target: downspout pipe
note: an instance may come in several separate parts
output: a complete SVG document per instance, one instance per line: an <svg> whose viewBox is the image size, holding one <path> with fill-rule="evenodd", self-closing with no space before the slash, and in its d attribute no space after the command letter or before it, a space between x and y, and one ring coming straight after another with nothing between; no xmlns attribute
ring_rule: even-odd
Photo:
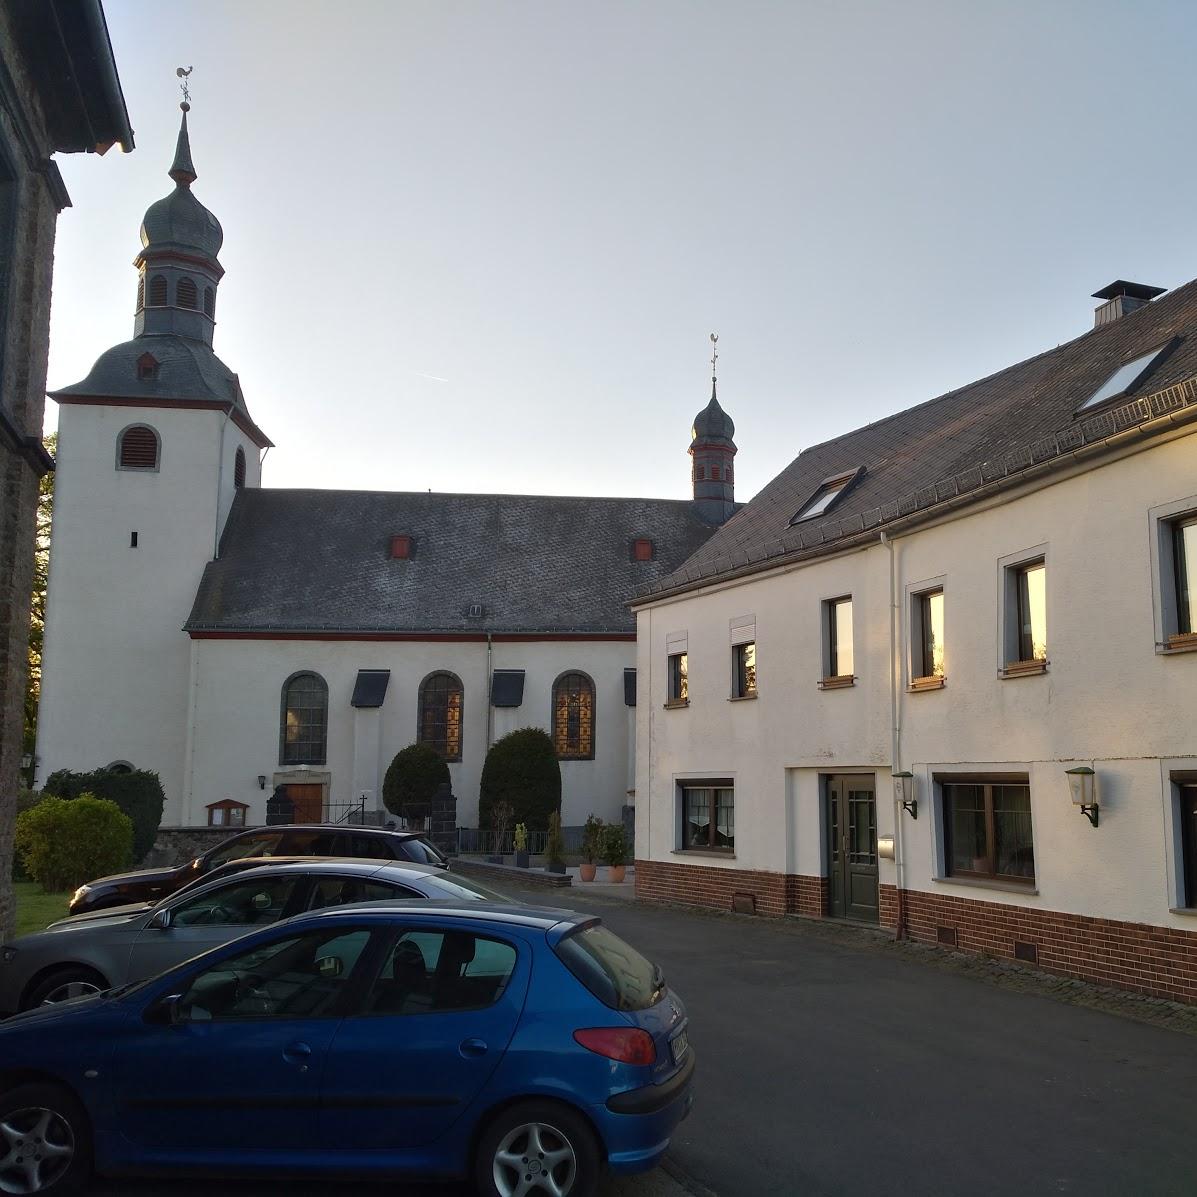
<svg viewBox="0 0 1197 1197"><path fill-rule="evenodd" d="M488 753L493 741L493 707L492 696L493 674L493 649L492 634L488 631L486 635L487 651L487 674L486 693L485 697L487 706L486 733L486 745Z"/></svg>
<svg viewBox="0 0 1197 1197"><path fill-rule="evenodd" d="M900 743L899 690L901 679L900 656L900 608L895 554L893 541L886 531L882 529L879 540L889 553L890 629L891 777L901 769ZM894 795L897 901L895 938L901 940L907 938L907 927L905 893L906 873L903 828L903 809L894 790Z"/></svg>
<svg viewBox="0 0 1197 1197"><path fill-rule="evenodd" d="M214 546L212 560L218 560L221 531L221 520L220 515L223 485L225 436L227 425L233 413L234 405L230 403L221 426L218 449L219 455L218 482L216 501L216 512L214 532Z"/></svg>

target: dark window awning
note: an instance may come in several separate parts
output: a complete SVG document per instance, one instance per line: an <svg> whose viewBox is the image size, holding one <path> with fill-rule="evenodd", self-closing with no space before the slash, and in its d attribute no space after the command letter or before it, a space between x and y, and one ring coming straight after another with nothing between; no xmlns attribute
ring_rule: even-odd
<svg viewBox="0 0 1197 1197"><path fill-rule="evenodd" d="M637 706L637 672L635 668L625 668L624 673L624 700L626 706L633 707Z"/></svg>
<svg viewBox="0 0 1197 1197"><path fill-rule="evenodd" d="M491 702L494 707L514 708L522 706L525 676L525 671L521 669L498 669L493 672L491 688Z"/></svg>
<svg viewBox="0 0 1197 1197"><path fill-rule="evenodd" d="M390 670L364 670L358 672L350 704L356 708L377 708L383 705L389 682Z"/></svg>

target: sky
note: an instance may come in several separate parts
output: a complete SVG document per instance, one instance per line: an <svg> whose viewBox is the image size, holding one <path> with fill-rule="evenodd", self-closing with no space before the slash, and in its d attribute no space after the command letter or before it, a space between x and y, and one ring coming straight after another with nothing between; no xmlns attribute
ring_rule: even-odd
<svg viewBox="0 0 1197 1197"><path fill-rule="evenodd" d="M198 197L225 227L215 351L239 375L251 414L272 439L266 486L689 497L689 425L710 396L710 331L719 332L719 399L737 424L737 499L749 499L804 448L954 388L1081 334L1092 326L1093 291L1119 277L1170 288L1197 276L1196 7L1189 3L777 0L589 0L321 0L104 0L136 144L134 153L58 157L74 205L59 217L51 334L50 387L77 382L104 348L132 337L140 217L165 193L179 119L177 65L193 66L190 126Z"/></svg>

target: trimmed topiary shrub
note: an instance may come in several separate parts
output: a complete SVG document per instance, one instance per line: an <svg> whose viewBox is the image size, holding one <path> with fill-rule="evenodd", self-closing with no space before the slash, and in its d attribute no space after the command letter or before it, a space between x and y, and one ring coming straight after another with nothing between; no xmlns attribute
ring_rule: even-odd
<svg viewBox="0 0 1197 1197"><path fill-rule="evenodd" d="M487 753L481 777L479 803L479 823L483 828L492 824L492 810L497 803L508 803L512 808L514 821L524 823L530 832L547 832L550 813L559 810L561 803L561 776L559 763L550 736L541 729L526 728L512 732L498 740Z"/></svg>
<svg viewBox="0 0 1197 1197"><path fill-rule="evenodd" d="M450 773L446 761L428 744L415 743L401 750L394 758L386 772L383 785L383 798L385 806L391 813L412 821L424 821L429 817L432 799L440 785L450 783Z"/></svg>
<svg viewBox="0 0 1197 1197"><path fill-rule="evenodd" d="M133 850L133 823L114 803L85 793L72 800L49 796L19 815L16 822L15 842L25 870L47 893L71 890L89 880L124 869L130 864Z"/></svg>
<svg viewBox="0 0 1197 1197"><path fill-rule="evenodd" d="M121 772L101 769L86 773L78 773L62 770L50 775L45 784L44 794L67 799L75 799L85 794L113 802L132 822L134 836L131 863L141 862L151 850L162 818L164 802L164 793L157 773L144 770Z"/></svg>

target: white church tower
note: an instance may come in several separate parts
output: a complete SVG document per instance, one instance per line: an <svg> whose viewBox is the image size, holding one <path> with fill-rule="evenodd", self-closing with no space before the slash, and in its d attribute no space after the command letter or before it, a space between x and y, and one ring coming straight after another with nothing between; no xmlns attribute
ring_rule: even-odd
<svg viewBox="0 0 1197 1197"><path fill-rule="evenodd" d="M212 351L223 232L217 219L196 199L185 103L171 175L175 189L147 210L141 228L134 338L104 352L83 381L49 394L61 404L37 755L37 784L58 769L88 770L121 763L158 772L167 795L164 823L178 822L188 741L188 696L194 680L191 643L183 630L205 564L217 554L223 526L238 488L260 485L261 455L271 443L250 418L237 378Z"/></svg>

